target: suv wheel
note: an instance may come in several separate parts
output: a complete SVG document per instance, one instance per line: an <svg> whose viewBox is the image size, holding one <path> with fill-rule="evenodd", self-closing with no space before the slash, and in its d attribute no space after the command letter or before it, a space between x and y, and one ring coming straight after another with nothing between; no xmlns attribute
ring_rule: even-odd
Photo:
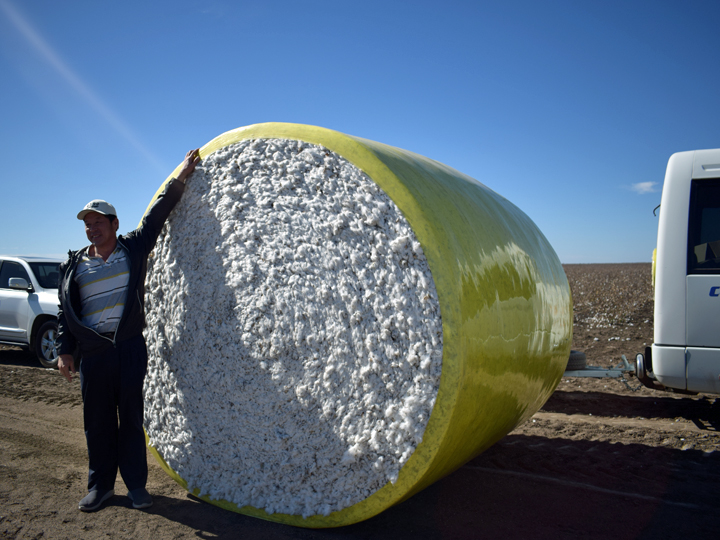
<svg viewBox="0 0 720 540"><path fill-rule="evenodd" d="M35 339L34 348L37 356L41 364L47 368L56 368L58 361L57 347L55 343L55 339L57 334L57 323L54 321L47 321L41 326L36 335Z"/></svg>

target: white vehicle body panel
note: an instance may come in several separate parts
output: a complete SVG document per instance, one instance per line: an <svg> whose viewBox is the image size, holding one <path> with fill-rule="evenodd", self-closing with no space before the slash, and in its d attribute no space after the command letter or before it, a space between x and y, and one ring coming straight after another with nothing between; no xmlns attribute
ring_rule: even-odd
<svg viewBox="0 0 720 540"><path fill-rule="evenodd" d="M717 194L720 184L720 149L676 153L669 159L661 201L655 273L654 343L652 347L652 372L657 381L669 388L699 392L720 393L720 254L720 209L713 199L703 199L705 192ZM693 208L693 196L702 203Z"/></svg>
<svg viewBox="0 0 720 540"><path fill-rule="evenodd" d="M720 349L714 348L701 348L689 347L686 351L687 373L687 390L695 392L700 392L720 394L720 381L718 365L720 364Z"/></svg>
<svg viewBox="0 0 720 540"><path fill-rule="evenodd" d="M687 275L687 326L686 333L688 346L720 348L720 275Z"/></svg>
<svg viewBox="0 0 720 540"><path fill-rule="evenodd" d="M15 340L26 340L28 335L28 330L27 328L29 319L28 314L29 309L28 302L28 292L21 290L0 289L0 337Z"/></svg>
<svg viewBox="0 0 720 540"><path fill-rule="evenodd" d="M684 152L670 156L662 192L658 230L655 285L654 340L655 344L681 346L685 344L686 311L685 291L686 263L690 188L693 165L693 152Z"/></svg>
<svg viewBox="0 0 720 540"><path fill-rule="evenodd" d="M655 377L660 383L669 388L682 389L686 389L686 352L684 347L673 347L652 345L652 359L653 373Z"/></svg>

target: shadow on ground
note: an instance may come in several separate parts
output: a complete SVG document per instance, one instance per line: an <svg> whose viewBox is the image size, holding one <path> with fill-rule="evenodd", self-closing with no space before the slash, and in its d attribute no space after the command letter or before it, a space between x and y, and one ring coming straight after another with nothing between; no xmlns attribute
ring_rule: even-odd
<svg viewBox="0 0 720 540"><path fill-rule="evenodd" d="M0 345L0 365L12 365L28 367L36 367L43 369L36 356L30 351L15 347Z"/></svg>
<svg viewBox="0 0 720 540"><path fill-rule="evenodd" d="M615 540L642 538L714 537L720 512L720 495L715 488L720 479L720 454L591 441L573 441L521 435L510 435L488 451L454 473L406 501L365 522L337 529L315 530L295 528L231 513L188 496L185 500L157 497L151 512L195 530L198 538L285 538L370 539L535 538L611 538Z"/></svg>
<svg viewBox="0 0 720 540"><path fill-rule="evenodd" d="M670 394L646 397L597 392L581 392L563 391L554 393L542 408L542 411L569 414L632 418L642 417L647 419L670 420L681 418L694 422L698 428L710 431L720 431L720 399L708 396L695 399L684 397L676 397Z"/></svg>

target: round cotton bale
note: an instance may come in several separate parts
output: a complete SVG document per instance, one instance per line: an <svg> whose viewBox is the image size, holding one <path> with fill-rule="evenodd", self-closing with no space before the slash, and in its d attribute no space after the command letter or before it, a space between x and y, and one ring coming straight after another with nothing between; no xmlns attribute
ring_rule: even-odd
<svg viewBox="0 0 720 540"><path fill-rule="evenodd" d="M207 502L248 515L304 527L334 527L362 521L407 498L467 462L533 415L550 396L564 371L571 345L572 309L568 282L554 250L532 221L515 206L474 179L421 155L318 127L270 122L237 129L217 137L200 150L202 161L187 181L186 192L164 227L147 267L146 304L149 362L145 388L145 426L150 450L173 479Z"/></svg>

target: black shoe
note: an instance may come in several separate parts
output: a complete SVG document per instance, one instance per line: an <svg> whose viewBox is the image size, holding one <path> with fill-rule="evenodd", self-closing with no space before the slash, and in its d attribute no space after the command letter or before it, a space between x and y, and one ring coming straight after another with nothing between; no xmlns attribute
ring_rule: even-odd
<svg viewBox="0 0 720 540"><path fill-rule="evenodd" d="M152 506L153 502L152 498L148 492L145 488L139 488L132 490L128 493L128 497L132 500L133 504L133 508L138 509L143 509Z"/></svg>
<svg viewBox="0 0 720 540"><path fill-rule="evenodd" d="M89 492L79 503L79 510L86 512L92 512L98 510L105 501L114 495L114 489L108 490L94 490Z"/></svg>

